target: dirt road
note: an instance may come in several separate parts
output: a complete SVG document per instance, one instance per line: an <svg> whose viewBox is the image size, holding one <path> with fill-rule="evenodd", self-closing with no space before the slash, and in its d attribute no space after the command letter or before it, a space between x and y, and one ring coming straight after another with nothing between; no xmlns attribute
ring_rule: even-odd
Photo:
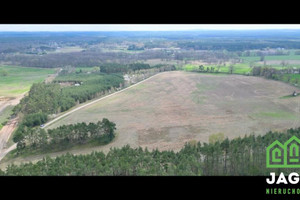
<svg viewBox="0 0 300 200"><path fill-rule="evenodd" d="M0 131L0 152L7 147L6 146L6 145L12 133L15 129L17 126L18 122L18 118L17 118L10 120Z"/></svg>
<svg viewBox="0 0 300 200"><path fill-rule="evenodd" d="M7 146L6 146L9 139L12 134L16 128L18 123L18 118L14 118L14 119L9 120L5 126L4 125L0 131L0 160L10 151L16 147L16 144L14 147L14 145L6 149ZM20 101L26 94L28 92L26 92L13 99L5 98L1 98L0 101L0 114L8 106L13 106L17 105Z"/></svg>
<svg viewBox="0 0 300 200"><path fill-rule="evenodd" d="M10 137L16 128L18 123L18 118L15 118L11 120L0 130L0 162L2 159L7 153L16 148L16 144L13 145L8 148L6 148L7 143Z"/></svg>
<svg viewBox="0 0 300 200"><path fill-rule="evenodd" d="M45 124L43 128L44 128L55 122L68 115L90 105L105 99L117 94L118 94L125 91L142 83L146 81L151 79L156 76L164 73L165 72L161 72L161 73L154 75L148 78L137 83L126 88L119 91L113 93L104 97L97 99L91 102L87 103L72 110L65 113L66 114L60 115L60 116Z"/></svg>
<svg viewBox="0 0 300 200"><path fill-rule="evenodd" d="M15 149L17 144L15 144L11 146L7 149L2 150L0 153L0 162L6 155L6 154Z"/></svg>

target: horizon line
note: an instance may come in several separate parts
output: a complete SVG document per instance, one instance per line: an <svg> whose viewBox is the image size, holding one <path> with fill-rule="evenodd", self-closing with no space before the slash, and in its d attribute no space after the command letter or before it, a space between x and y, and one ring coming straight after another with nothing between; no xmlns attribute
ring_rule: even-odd
<svg viewBox="0 0 300 200"><path fill-rule="evenodd" d="M218 31L232 31L255 30L300 30L300 24L0 24L0 32L114 32L127 31L131 32L154 31Z"/></svg>

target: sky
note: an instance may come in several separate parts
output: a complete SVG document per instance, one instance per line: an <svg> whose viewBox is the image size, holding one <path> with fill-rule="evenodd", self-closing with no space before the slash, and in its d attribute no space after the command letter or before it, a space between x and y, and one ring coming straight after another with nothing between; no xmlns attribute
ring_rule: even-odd
<svg viewBox="0 0 300 200"><path fill-rule="evenodd" d="M15 24L11 25L7 24L0 24L0 32L5 31L174 31L197 30L256 30L279 29L300 29L300 24L187 24L126 24L66 24L19 24Z"/></svg>

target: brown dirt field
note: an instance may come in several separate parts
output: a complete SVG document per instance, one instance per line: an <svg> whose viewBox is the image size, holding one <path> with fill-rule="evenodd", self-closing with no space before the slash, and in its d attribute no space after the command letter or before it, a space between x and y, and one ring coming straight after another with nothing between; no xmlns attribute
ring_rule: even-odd
<svg viewBox="0 0 300 200"><path fill-rule="evenodd" d="M280 82L254 77L231 75L215 75L181 72L177 71L164 73L127 91L98 102L71 114L47 127L52 128L65 124L84 122L95 122L105 117L116 123L118 136L114 142L103 147L98 147L97 150L108 151L110 147L121 147L127 144L133 147L147 147L148 149L173 150L178 150L184 146L185 142L193 140L208 142L209 135L221 132L228 138L233 138L247 134L263 134L270 130L283 130L287 128L300 126L299 109L300 97L280 99L280 97L291 94L296 88Z"/></svg>

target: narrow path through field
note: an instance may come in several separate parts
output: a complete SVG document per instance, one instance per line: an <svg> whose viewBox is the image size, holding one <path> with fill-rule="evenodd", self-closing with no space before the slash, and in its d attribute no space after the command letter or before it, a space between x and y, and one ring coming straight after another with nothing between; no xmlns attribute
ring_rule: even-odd
<svg viewBox="0 0 300 200"><path fill-rule="evenodd" d="M18 122L18 118L14 118L14 119L9 120L5 126L4 125L0 131L0 161L2 158L2 156L5 151L7 151L6 146L9 139L11 135L14 131L17 126ZM13 106L17 105L20 101L26 94L28 92L24 92L17 97L13 99L9 100L6 100L2 106L0 106L0 112L6 108L8 106Z"/></svg>

